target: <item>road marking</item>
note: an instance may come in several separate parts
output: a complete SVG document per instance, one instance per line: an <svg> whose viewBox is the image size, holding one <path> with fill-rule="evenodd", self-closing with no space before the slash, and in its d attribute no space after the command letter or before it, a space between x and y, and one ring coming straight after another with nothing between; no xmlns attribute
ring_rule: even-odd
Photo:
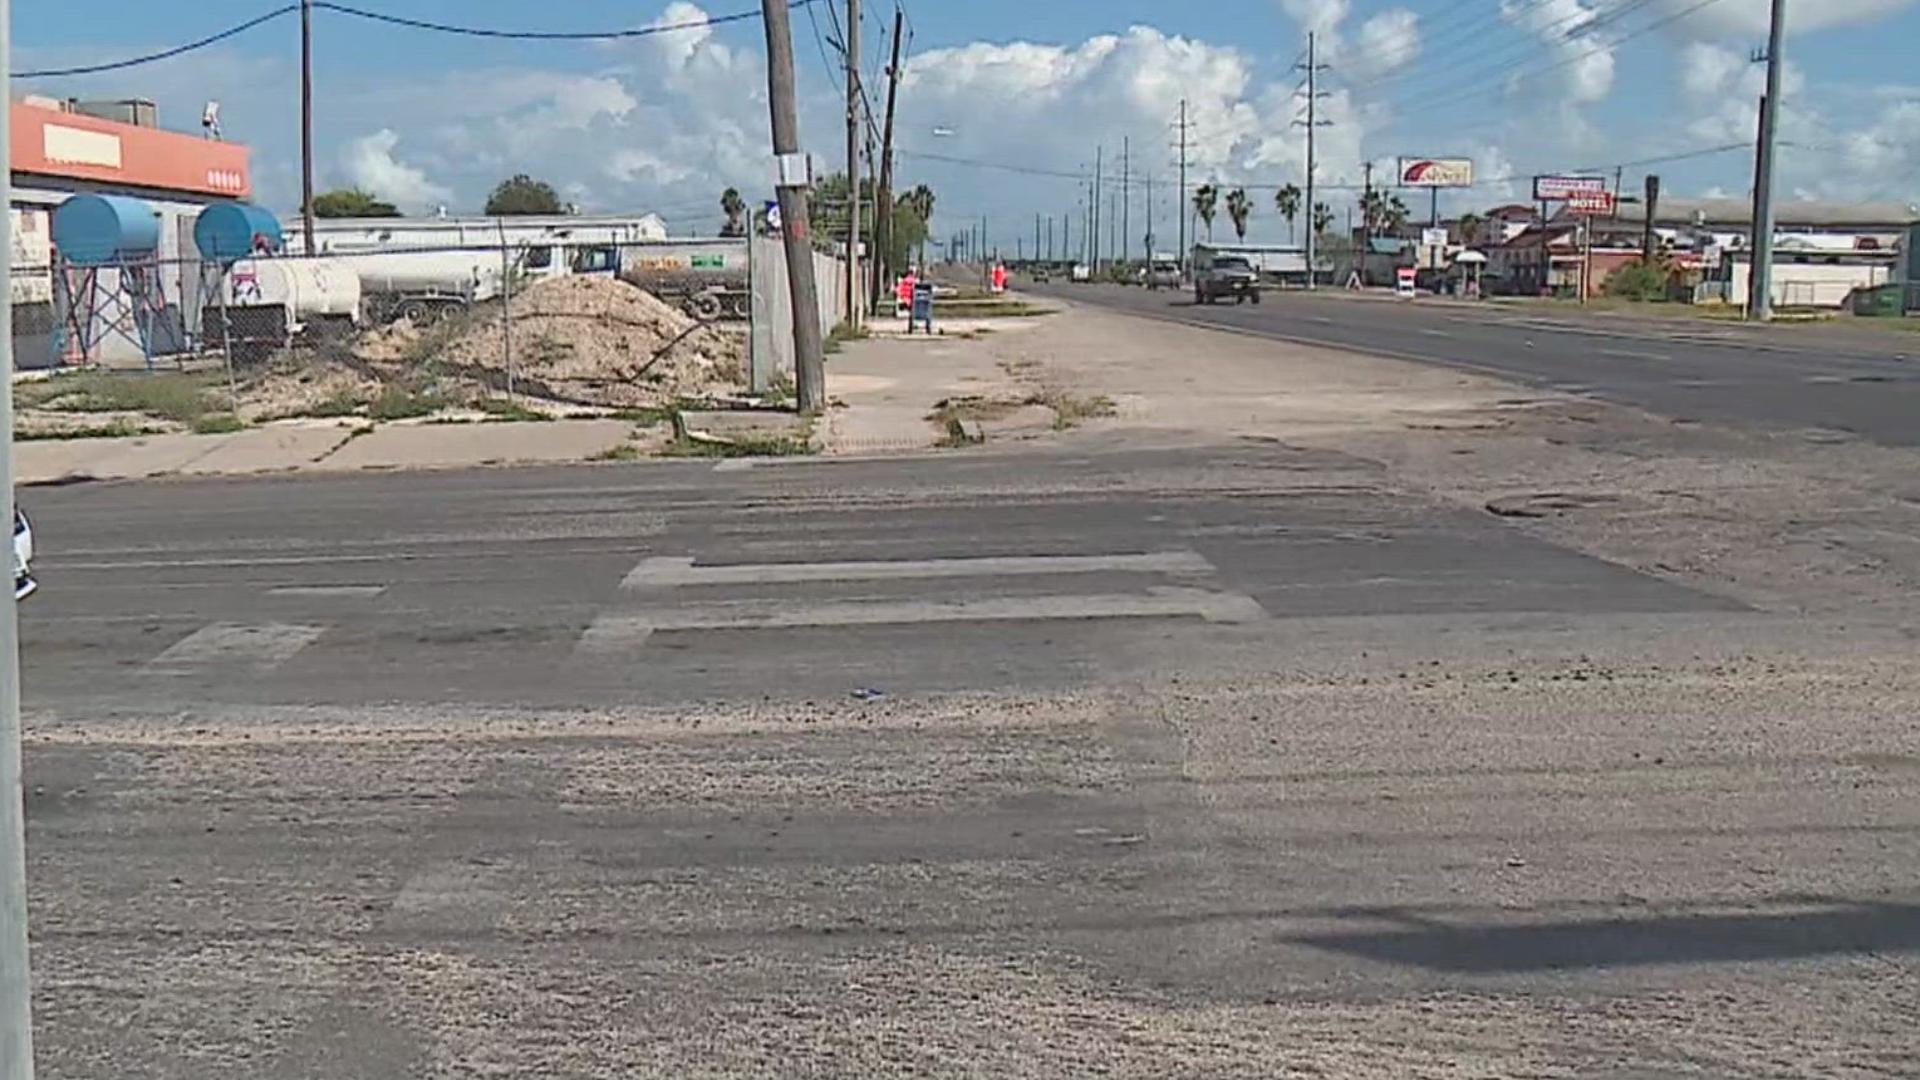
<svg viewBox="0 0 1920 1080"><path fill-rule="evenodd" d="M575 650L583 654L605 655L637 648L655 632L697 630L744 630L947 623L1173 617L1198 617L1214 623L1247 623L1265 618L1266 612L1251 598L1242 594L1163 586L1141 594L1101 594L924 601L825 602L781 601L689 606L644 614L602 614L587 628Z"/></svg>
<svg viewBox="0 0 1920 1080"><path fill-rule="evenodd" d="M1601 355L1622 358L1637 359L1661 362L1671 362L1673 358L1668 354L1632 350L1612 349L1600 349L1596 351Z"/></svg>
<svg viewBox="0 0 1920 1080"><path fill-rule="evenodd" d="M1305 321L1323 325L1333 325L1335 320L1329 317L1308 315L1304 315L1300 317Z"/></svg>
<svg viewBox="0 0 1920 1080"><path fill-rule="evenodd" d="M1084 556L1029 556L973 557L919 560L752 564L695 566L693 557L653 557L642 561L622 582L623 589L709 585L772 584L837 581L859 581L1112 572L1164 573L1212 573L1213 565L1191 549L1156 553Z"/></svg>
<svg viewBox="0 0 1920 1080"><path fill-rule="evenodd" d="M1442 338L1452 338L1454 335L1450 332L1432 328L1419 328L1419 332L1424 335Z"/></svg>
<svg viewBox="0 0 1920 1080"><path fill-rule="evenodd" d="M387 587L383 585L289 585L268 589L268 595L305 598L373 598L384 592Z"/></svg>
<svg viewBox="0 0 1920 1080"><path fill-rule="evenodd" d="M177 642L154 658L147 666L152 670L182 669L213 664L246 664L259 668L272 668L284 662L320 636L326 628L312 625L272 623L250 624L222 623L210 624Z"/></svg>
<svg viewBox="0 0 1920 1080"><path fill-rule="evenodd" d="M1816 375L1814 376L1808 376L1803 379L1803 383L1813 385L1822 385L1841 384L1847 380L1836 376Z"/></svg>
<svg viewBox="0 0 1920 1080"><path fill-rule="evenodd" d="M746 471L753 467L752 459L742 458L730 458L717 463L712 471L719 473Z"/></svg>

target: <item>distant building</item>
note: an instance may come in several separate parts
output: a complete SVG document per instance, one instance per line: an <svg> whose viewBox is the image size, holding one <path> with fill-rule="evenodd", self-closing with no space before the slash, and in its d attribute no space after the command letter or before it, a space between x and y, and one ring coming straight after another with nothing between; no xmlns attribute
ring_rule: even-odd
<svg viewBox="0 0 1920 1080"><path fill-rule="evenodd" d="M572 262L614 245L669 240L667 225L659 215L649 213L632 216L545 215L504 217L352 218L318 219L314 227L320 253L344 254L418 248L451 249L495 248L504 243L524 252L524 265L530 269L546 269L556 257ZM283 221L289 251L304 252L305 230L298 219Z"/></svg>

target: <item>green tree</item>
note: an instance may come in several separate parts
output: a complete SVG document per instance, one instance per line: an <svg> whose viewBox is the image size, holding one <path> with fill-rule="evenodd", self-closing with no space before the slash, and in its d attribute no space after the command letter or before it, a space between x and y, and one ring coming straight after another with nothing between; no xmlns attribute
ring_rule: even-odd
<svg viewBox="0 0 1920 1080"><path fill-rule="evenodd" d="M1324 202L1316 202L1312 208L1311 226L1316 236L1324 236L1333 224L1335 216L1331 207Z"/></svg>
<svg viewBox="0 0 1920 1080"><path fill-rule="evenodd" d="M370 192L357 188L344 188L322 193L313 198L313 213L320 218L385 218L402 216L394 204L380 200Z"/></svg>
<svg viewBox="0 0 1920 1080"><path fill-rule="evenodd" d="M1637 260L1620 267L1605 279L1603 288L1606 295L1642 301L1663 301L1669 298L1669 285L1672 272L1666 261L1657 256L1651 263Z"/></svg>
<svg viewBox="0 0 1920 1080"><path fill-rule="evenodd" d="M721 237L739 237L747 235L743 219L746 209L746 203L736 188L729 187L721 194L720 205L726 218L720 233Z"/></svg>
<svg viewBox="0 0 1920 1080"><path fill-rule="evenodd" d="M809 218L814 234L820 241L833 244L843 244L847 241L850 202L848 182L845 173L833 173L818 182L809 192ZM862 178L859 185L860 234L864 239L873 237L873 186L869 178Z"/></svg>
<svg viewBox="0 0 1920 1080"><path fill-rule="evenodd" d="M1302 208L1302 189L1289 182L1275 193L1275 202L1277 210L1286 221L1289 229L1289 244L1295 240L1295 221Z"/></svg>
<svg viewBox="0 0 1920 1080"><path fill-rule="evenodd" d="M920 213L919 206L903 197L895 199L890 221L891 232L889 266L900 272L916 261L914 254L924 242L928 233L927 223Z"/></svg>
<svg viewBox="0 0 1920 1080"><path fill-rule="evenodd" d="M1193 208L1206 226L1209 240L1212 240L1212 229L1217 207L1219 194L1216 186L1210 183L1201 185L1193 194Z"/></svg>
<svg viewBox="0 0 1920 1080"><path fill-rule="evenodd" d="M1479 234L1486 222L1480 215L1469 212L1460 216L1457 221L1457 228L1461 236L1462 242L1470 246L1478 242Z"/></svg>
<svg viewBox="0 0 1920 1080"><path fill-rule="evenodd" d="M496 186L486 202L485 213L490 216L554 215L565 212L556 189L544 181L536 180L525 174L517 174Z"/></svg>
<svg viewBox="0 0 1920 1080"><path fill-rule="evenodd" d="M1370 232L1396 232L1406 224L1410 212L1398 195L1393 195L1381 189L1370 189L1364 193L1359 202L1363 223Z"/></svg>
<svg viewBox="0 0 1920 1080"><path fill-rule="evenodd" d="M1228 214L1233 225L1238 239L1244 241L1253 206L1252 202L1244 188L1237 188L1228 193L1225 201Z"/></svg>

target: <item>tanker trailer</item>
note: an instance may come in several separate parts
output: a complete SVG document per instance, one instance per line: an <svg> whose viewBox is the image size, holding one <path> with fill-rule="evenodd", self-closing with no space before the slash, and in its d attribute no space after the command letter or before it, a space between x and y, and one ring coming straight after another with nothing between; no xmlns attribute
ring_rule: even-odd
<svg viewBox="0 0 1920 1080"><path fill-rule="evenodd" d="M702 239L694 240L633 243L619 245L619 279L647 291L703 321L725 318L743 319L750 316L747 240L741 239Z"/></svg>

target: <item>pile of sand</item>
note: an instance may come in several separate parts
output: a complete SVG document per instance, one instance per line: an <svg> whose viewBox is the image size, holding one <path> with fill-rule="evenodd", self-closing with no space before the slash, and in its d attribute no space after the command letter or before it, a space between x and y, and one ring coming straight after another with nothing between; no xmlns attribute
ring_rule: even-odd
<svg viewBox="0 0 1920 1080"><path fill-rule="evenodd" d="M539 282L514 298L511 304L511 337L516 374L536 394L542 386L561 398L615 406L650 404L675 397L738 393L745 376L746 341L741 333L702 325L639 288L607 277L569 276ZM503 322L498 308L475 313L443 344L426 354L456 366L502 374L506 365ZM382 352L404 353L420 336L410 329L389 329L377 344Z"/></svg>

